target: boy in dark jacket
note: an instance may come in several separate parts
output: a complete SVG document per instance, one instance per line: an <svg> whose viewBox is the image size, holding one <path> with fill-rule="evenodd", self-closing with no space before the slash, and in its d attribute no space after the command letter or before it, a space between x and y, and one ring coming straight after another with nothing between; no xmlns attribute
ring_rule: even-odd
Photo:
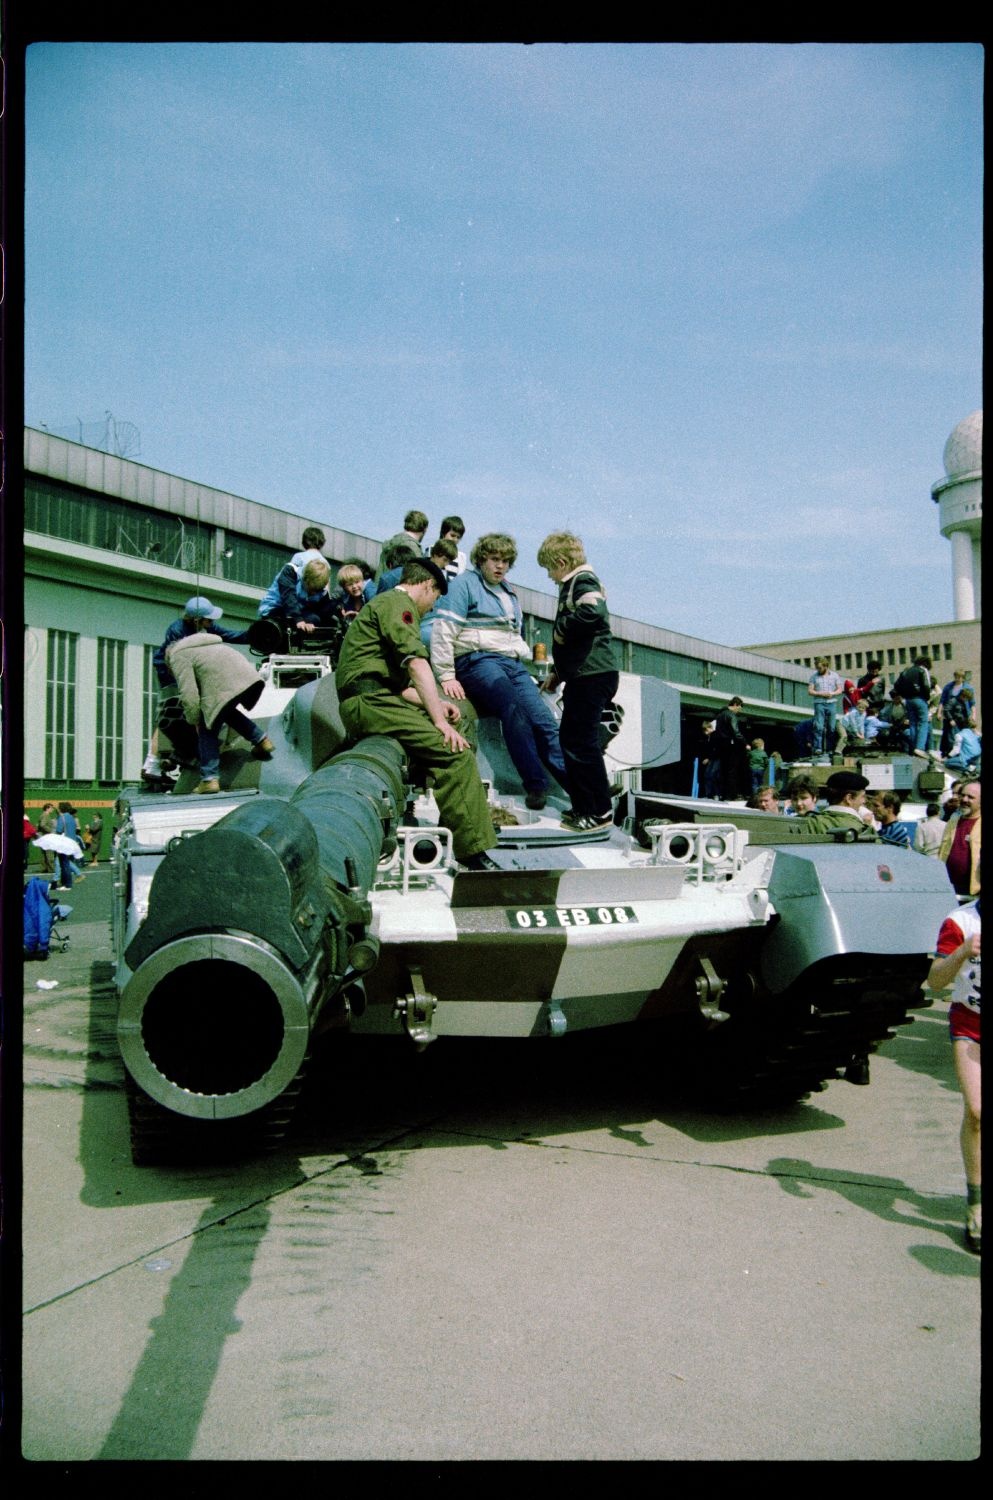
<svg viewBox="0 0 993 1500"><path fill-rule="evenodd" d="M563 825L585 832L610 826L613 819L611 793L600 740L600 725L603 711L616 694L619 682L617 649L612 635L603 587L593 570L588 567L581 539L569 532L557 532L545 537L536 558L560 590L553 634L553 669L541 687L549 693L563 683L563 708L559 737L573 807L562 818Z"/></svg>

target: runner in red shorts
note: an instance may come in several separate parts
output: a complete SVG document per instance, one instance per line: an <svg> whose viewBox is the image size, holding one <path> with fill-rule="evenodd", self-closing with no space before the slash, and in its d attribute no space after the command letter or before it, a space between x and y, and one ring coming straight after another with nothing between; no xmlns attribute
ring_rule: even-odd
<svg viewBox="0 0 993 1500"><path fill-rule="evenodd" d="M957 1076L964 1100L964 1112L960 1139L967 1184L967 1212L965 1234L967 1246L979 1254L981 1247L981 1048L980 1025L981 983L981 929L980 898L953 911L942 924L937 943L937 955L930 970L928 982L933 989L952 988L952 1001L949 1018Z"/></svg>

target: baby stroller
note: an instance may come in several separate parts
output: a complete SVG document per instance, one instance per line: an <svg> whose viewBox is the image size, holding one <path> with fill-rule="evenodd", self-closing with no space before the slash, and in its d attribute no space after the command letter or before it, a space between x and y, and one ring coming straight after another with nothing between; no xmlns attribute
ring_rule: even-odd
<svg viewBox="0 0 993 1500"><path fill-rule="evenodd" d="M70 934L61 928L59 924L67 921L73 910L72 906L58 899L50 888L48 898L52 913L52 922L49 940L49 946L63 952L67 951L70 943Z"/></svg>
<svg viewBox="0 0 993 1500"><path fill-rule="evenodd" d="M31 877L24 889L23 946L25 961L47 961L51 947L63 952L68 949L71 936L59 925L68 919L73 907L59 901L51 889L49 881L41 877Z"/></svg>

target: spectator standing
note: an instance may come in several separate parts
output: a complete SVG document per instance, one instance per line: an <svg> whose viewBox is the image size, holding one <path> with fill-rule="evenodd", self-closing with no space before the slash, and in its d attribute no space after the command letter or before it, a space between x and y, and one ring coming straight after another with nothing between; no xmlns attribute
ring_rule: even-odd
<svg viewBox="0 0 993 1500"><path fill-rule="evenodd" d="M834 744L835 728L838 715L838 701L843 692L844 684L840 675L831 668L828 657L820 657L815 660L815 671L809 679L808 692L814 700L813 754L818 755L831 752Z"/></svg>
<svg viewBox="0 0 993 1500"><path fill-rule="evenodd" d="M714 733L715 751L719 762L720 772L720 799L726 801L737 800L741 795L741 786L747 766L745 760L746 741L738 718L744 702L736 695L716 716Z"/></svg>
<svg viewBox="0 0 993 1500"><path fill-rule="evenodd" d="M102 836L103 818L98 808L94 810L87 824L87 832L89 836L89 842L88 847L90 855L89 864L94 865L98 864Z"/></svg>
<svg viewBox="0 0 993 1500"><path fill-rule="evenodd" d="M715 720L707 720L701 727L698 755L699 765L699 796L709 799L719 799L720 787L720 764L714 740Z"/></svg>
<svg viewBox="0 0 993 1500"><path fill-rule="evenodd" d="M914 839L914 848L918 852L930 857L938 858L940 849L946 826L940 815L939 803L933 802L926 805L926 817L917 824Z"/></svg>
<svg viewBox="0 0 993 1500"><path fill-rule="evenodd" d="M927 751L930 743L929 701L932 689L930 670L932 663L929 657L922 655L915 659L914 663L902 671L894 684L893 693L902 698L907 711L910 749Z"/></svg>
<svg viewBox="0 0 993 1500"><path fill-rule="evenodd" d="M63 801L58 804L59 809L55 827L56 833L73 840L82 848L82 843L74 809L68 801ZM72 889L75 878L82 878L80 869L74 857L67 853L59 853L60 877L61 881L59 889L68 891Z"/></svg>
<svg viewBox="0 0 993 1500"><path fill-rule="evenodd" d="M23 814L23 842L24 855L23 868L25 873L28 868L31 841L39 836L39 830L31 823L25 807Z"/></svg>
<svg viewBox="0 0 993 1500"><path fill-rule="evenodd" d="M900 797L895 792L887 790L876 795L873 809L879 821L879 836L881 841L895 847L911 849L915 832L914 825L901 820L902 803Z"/></svg>
<svg viewBox="0 0 993 1500"><path fill-rule="evenodd" d="M958 794L959 809L948 822L938 856L945 862L952 885L957 894L967 896L980 894L981 823L981 786L977 780L964 782Z"/></svg>
<svg viewBox="0 0 993 1500"><path fill-rule="evenodd" d="M882 664L877 659L867 662L866 672L858 678L854 697L856 701L866 704L870 709L878 713L886 701L885 679L882 673Z"/></svg>
<svg viewBox="0 0 993 1500"><path fill-rule="evenodd" d="M957 1076L964 1104L960 1143L966 1179L966 1207L965 1240L969 1249L981 1254L981 903L978 895L976 900L958 907L947 916L938 934L936 957L929 972L928 983L932 989L952 989L949 1026Z"/></svg>
<svg viewBox="0 0 993 1500"><path fill-rule="evenodd" d="M58 815L54 802L48 801L43 806L39 819L39 831L42 836L55 832ZM55 862L52 850L40 850L43 857L43 871L46 875L54 872Z"/></svg>
<svg viewBox="0 0 993 1500"><path fill-rule="evenodd" d="M792 728L792 733L794 744L794 759L804 761L812 758L813 752L814 728L814 718L799 720Z"/></svg>
<svg viewBox="0 0 993 1500"><path fill-rule="evenodd" d="M764 740L760 738L754 738L747 751L747 760L749 769L751 786L750 791L753 796L768 778L769 756L765 749Z"/></svg>
<svg viewBox="0 0 993 1500"><path fill-rule="evenodd" d="M391 548L402 548L407 560L420 559L423 554L423 539L429 524L427 516L419 509L410 509L404 519L404 529L384 542L377 567L375 577L377 584L385 570L403 560L402 556L391 562L387 561L387 554Z"/></svg>
<svg viewBox="0 0 993 1500"><path fill-rule="evenodd" d="M559 736L572 810L563 815L563 824L584 832L612 824L613 806L600 736L602 714L615 695L619 686L618 658L602 583L588 564L581 538L562 530L548 535L539 548L537 560L560 589L553 631L553 667L541 687L549 693L563 682L562 711Z"/></svg>
<svg viewBox="0 0 993 1500"><path fill-rule="evenodd" d="M958 730L975 726L975 696L963 669L955 669L951 680L941 690L938 716L941 724L941 738L939 747L942 757L950 753L955 734Z"/></svg>

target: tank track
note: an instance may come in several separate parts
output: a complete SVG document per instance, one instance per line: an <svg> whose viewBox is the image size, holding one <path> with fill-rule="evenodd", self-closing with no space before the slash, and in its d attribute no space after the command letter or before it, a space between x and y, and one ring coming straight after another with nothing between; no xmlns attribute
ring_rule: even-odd
<svg viewBox="0 0 993 1500"><path fill-rule="evenodd" d="M139 1088L125 1071L125 1077L132 1159L135 1166L182 1165L202 1166L206 1162L242 1161L249 1157L273 1154L284 1145L293 1123L309 1059L305 1059L296 1076L283 1092L262 1109L230 1120L213 1121L194 1119L177 1114L165 1108Z"/></svg>
<svg viewBox="0 0 993 1500"><path fill-rule="evenodd" d="M699 1080L708 1101L722 1108L737 1108L753 1104L794 1102L823 1089L855 1060L867 1058L882 1042L893 1039L896 1028L914 1023L909 1010L926 1008L931 1002L918 990L900 994L867 988L841 1005L833 993L820 1002L793 997L761 1008L756 1004L743 1014L735 1014L706 1038L698 1060Z"/></svg>

